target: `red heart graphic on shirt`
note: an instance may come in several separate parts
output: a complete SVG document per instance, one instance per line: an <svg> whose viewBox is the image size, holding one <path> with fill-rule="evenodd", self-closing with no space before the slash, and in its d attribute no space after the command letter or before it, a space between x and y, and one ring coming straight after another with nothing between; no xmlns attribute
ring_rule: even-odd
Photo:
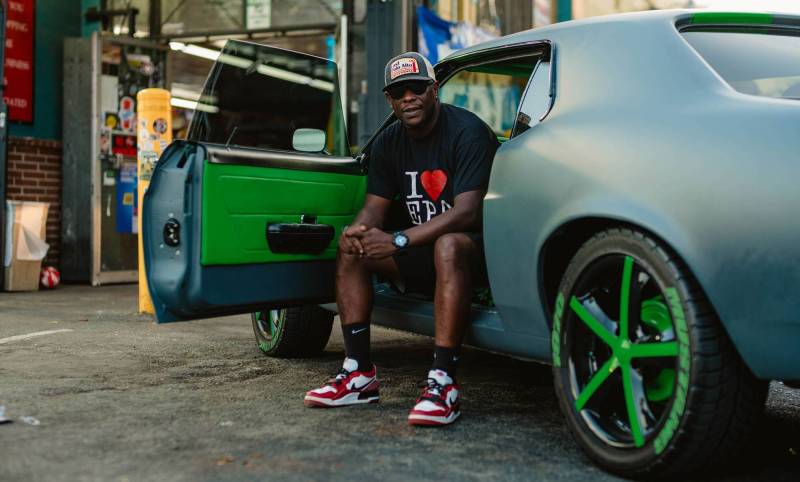
<svg viewBox="0 0 800 482"><path fill-rule="evenodd" d="M430 171L423 171L421 175L421 181L422 185L429 196L429 197L435 201L439 198L447 182L447 174L442 170L434 170Z"/></svg>

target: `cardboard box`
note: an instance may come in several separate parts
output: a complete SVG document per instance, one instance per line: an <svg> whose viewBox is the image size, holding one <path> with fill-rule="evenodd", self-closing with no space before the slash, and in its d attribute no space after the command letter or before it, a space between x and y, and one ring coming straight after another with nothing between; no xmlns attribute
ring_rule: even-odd
<svg viewBox="0 0 800 482"><path fill-rule="evenodd" d="M49 203L14 201L6 201L7 216L6 237L7 241L4 260L5 268L4 286L7 291L38 291L40 278L42 260L47 252L48 245L44 243Z"/></svg>

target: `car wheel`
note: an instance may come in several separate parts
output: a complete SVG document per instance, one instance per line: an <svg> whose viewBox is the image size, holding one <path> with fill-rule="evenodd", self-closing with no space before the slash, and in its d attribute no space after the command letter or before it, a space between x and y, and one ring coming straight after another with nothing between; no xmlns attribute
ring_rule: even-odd
<svg viewBox="0 0 800 482"><path fill-rule="evenodd" d="M719 467L745 445L763 408L769 384L756 379L740 359L701 289L683 263L660 243L637 231L618 229L601 232L581 247L563 276L555 304L552 337L553 374L560 407L577 442L595 462L610 471L628 477L663 477Z"/></svg>
<svg viewBox="0 0 800 482"><path fill-rule="evenodd" d="M297 357L312 357L321 353L327 344L330 335L335 314L316 306L303 306L289 308L259 311L251 315L256 342L261 351L267 356L292 358Z"/></svg>

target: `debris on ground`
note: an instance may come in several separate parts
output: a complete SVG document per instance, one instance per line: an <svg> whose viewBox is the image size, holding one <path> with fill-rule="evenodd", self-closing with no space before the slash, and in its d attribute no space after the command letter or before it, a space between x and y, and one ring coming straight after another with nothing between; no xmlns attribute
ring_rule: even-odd
<svg viewBox="0 0 800 482"><path fill-rule="evenodd" d="M14 422L12 420L5 417L5 406L0 406L0 424L5 424Z"/></svg>
<svg viewBox="0 0 800 482"><path fill-rule="evenodd" d="M40 421L34 417L30 416L24 416L20 418L21 421L27 424L34 426L38 426L40 425Z"/></svg>
<svg viewBox="0 0 800 482"><path fill-rule="evenodd" d="M227 455L217 460L216 465L220 466L229 464L235 462L235 458L233 456Z"/></svg>
<svg viewBox="0 0 800 482"><path fill-rule="evenodd" d="M225 427L232 426L233 424L233 422L231 421L224 421L219 424L219 425Z"/></svg>

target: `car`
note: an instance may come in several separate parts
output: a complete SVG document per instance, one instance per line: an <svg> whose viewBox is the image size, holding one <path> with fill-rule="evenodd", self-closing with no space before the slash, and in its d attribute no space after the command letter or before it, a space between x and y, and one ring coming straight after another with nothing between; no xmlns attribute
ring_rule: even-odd
<svg viewBox="0 0 800 482"><path fill-rule="evenodd" d="M490 292L475 298L467 340L469 345L551 365L561 410L577 443L600 467L626 477L664 477L721 467L745 447L764 405L770 380L800 381L800 224L797 220L800 138L800 17L775 14L659 11L573 21L514 34L453 53L435 66L442 100L473 110L494 129L502 143L495 157L482 214ZM348 146L335 64L325 59L242 41L228 41L207 79L187 140L172 143L158 163L143 202L143 239L148 283L159 323L250 312L260 350L271 356L313 356L325 349L334 315L334 270L338 236L363 204L370 143L352 155ZM434 330L432 299L401 293L376 279L373 323L429 336ZM403 205L390 218L393 225L405 224Z"/></svg>

